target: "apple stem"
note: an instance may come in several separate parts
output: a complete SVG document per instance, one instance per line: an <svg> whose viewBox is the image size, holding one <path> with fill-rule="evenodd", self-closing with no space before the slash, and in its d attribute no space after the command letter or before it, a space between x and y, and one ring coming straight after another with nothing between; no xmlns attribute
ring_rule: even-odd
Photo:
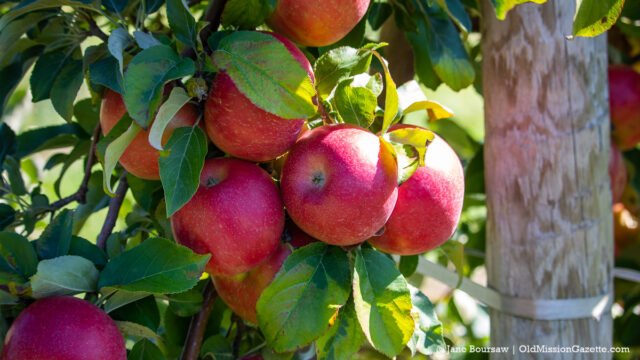
<svg viewBox="0 0 640 360"><path fill-rule="evenodd" d="M200 350L208 320L213 309L213 307L217 294L212 282L213 281L207 281L203 291L203 303L199 312L192 317L185 342L184 350L180 359L183 360L197 360L199 355Z"/></svg>
<svg viewBox="0 0 640 360"><path fill-rule="evenodd" d="M100 248L104 250L106 249L106 243L115 226L119 211L121 207L124 198L128 189L128 183L126 177L127 172L125 170L120 177L118 186L115 193L115 197L110 201L107 214L105 221L96 241L96 245Z"/></svg>

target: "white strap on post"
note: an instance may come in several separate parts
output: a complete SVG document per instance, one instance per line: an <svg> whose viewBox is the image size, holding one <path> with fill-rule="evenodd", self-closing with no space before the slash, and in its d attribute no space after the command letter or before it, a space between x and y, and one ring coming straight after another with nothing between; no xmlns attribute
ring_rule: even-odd
<svg viewBox="0 0 640 360"><path fill-rule="evenodd" d="M612 294L605 294L598 296L586 298L558 299L533 299L519 298L503 295L495 290L481 285L463 277L458 288L491 308L514 316L537 320L562 320L588 318L594 318L599 320L602 314L609 311L613 300ZM419 259L418 270L424 276L433 278L453 288L459 284L459 274L441 265L431 262L420 255ZM616 269L627 271L620 273L626 275L630 278L640 279L640 273L631 274L632 270L626 269Z"/></svg>

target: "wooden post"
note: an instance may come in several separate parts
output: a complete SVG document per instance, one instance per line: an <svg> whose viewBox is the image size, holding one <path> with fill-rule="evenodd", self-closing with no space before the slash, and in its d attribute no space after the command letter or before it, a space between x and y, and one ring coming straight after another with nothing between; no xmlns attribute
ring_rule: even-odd
<svg viewBox="0 0 640 360"><path fill-rule="evenodd" d="M489 285L505 295L534 299L564 299L596 296L612 291L612 272L613 254L611 195L607 168L609 155L609 111L608 107L606 37L566 39L571 33L576 1L550 0L545 5L527 4L518 6L508 14L505 21L498 21L488 1L483 2L483 81L486 119L485 168L488 213L487 228L487 266ZM515 346L516 358L575 359L605 359L611 354L518 354L518 345L584 346L610 346L612 342L612 320L608 310L600 321L593 319L543 321L520 318L491 311L491 341L494 346Z"/></svg>

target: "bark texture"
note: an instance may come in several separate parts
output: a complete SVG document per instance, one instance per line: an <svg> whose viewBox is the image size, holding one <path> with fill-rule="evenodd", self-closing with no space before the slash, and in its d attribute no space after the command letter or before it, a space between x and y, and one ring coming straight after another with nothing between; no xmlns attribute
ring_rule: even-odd
<svg viewBox="0 0 640 360"><path fill-rule="evenodd" d="M508 14L505 21L497 20L488 0L483 0L483 80L486 119L485 168L488 213L487 234L487 267L490 286L507 295L535 299L560 299L597 296L612 291L613 240L610 185L607 169L609 154L609 107L608 103L606 37L566 40L571 33L576 2L564 0L550 0L544 5L527 4L518 6ZM608 310L600 321L593 319L542 321L515 317L491 311L491 341L494 346L515 346L515 358L524 359L605 359L611 354L535 354L519 353L518 345L573 346L610 346L612 341L612 321ZM514 358L514 353L510 353L503 358Z"/></svg>

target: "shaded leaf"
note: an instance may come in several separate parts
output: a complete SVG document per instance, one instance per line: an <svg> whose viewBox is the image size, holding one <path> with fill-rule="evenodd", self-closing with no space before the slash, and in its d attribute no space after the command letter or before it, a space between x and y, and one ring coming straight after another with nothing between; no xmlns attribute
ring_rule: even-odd
<svg viewBox="0 0 640 360"><path fill-rule="evenodd" d="M267 341L277 352L291 351L308 344L323 334L327 329L329 321L335 314L337 309L346 303L349 296L350 269L347 255L342 249L319 242L297 249L287 259L273 281L262 294L257 304L258 320Z"/></svg>
<svg viewBox="0 0 640 360"><path fill-rule="evenodd" d="M128 360L162 360L166 359L164 355L158 347L153 343L147 339L142 339L136 343L128 354L127 357Z"/></svg>
<svg viewBox="0 0 640 360"><path fill-rule="evenodd" d="M36 274L31 277L32 296L35 298L43 298L52 296L71 295L84 292L90 292L95 291L99 273L92 262L80 256L68 255L49 259L43 260L38 263Z"/></svg>
<svg viewBox="0 0 640 360"><path fill-rule="evenodd" d="M411 299L413 306L412 311L415 321L415 327L413 335L407 345L412 352L412 356L417 352L427 355L433 354L447 348L443 336L443 328L442 324L437 318L434 306L426 296L418 289L413 286L409 285L409 289L411 293Z"/></svg>
<svg viewBox="0 0 640 360"><path fill-rule="evenodd" d="M50 222L40 237L36 242L36 248L38 255L41 259L47 259L56 258L68 254L70 247L72 235L73 215L72 211L64 209Z"/></svg>
<svg viewBox="0 0 640 360"><path fill-rule="evenodd" d="M366 339L357 318L352 299L347 304L340 309L336 320L329 330L316 341L317 353L318 360L329 359L343 359L352 358L364 343Z"/></svg>
<svg viewBox="0 0 640 360"><path fill-rule="evenodd" d="M401 256L398 268L402 275L406 278L414 274L417 268L419 261L418 255L410 255L408 256Z"/></svg>
<svg viewBox="0 0 640 360"><path fill-rule="evenodd" d="M7 272L11 272L21 276L26 280L31 276L36 273L38 261L36 253L32 245L28 239L18 234L10 232L0 232L0 271Z"/></svg>
<svg viewBox="0 0 640 360"><path fill-rule="evenodd" d="M136 41L136 42L141 49L145 49L158 45L162 45L162 43L155 38L151 33L146 33L142 31L137 30L133 32L133 34Z"/></svg>
<svg viewBox="0 0 640 360"><path fill-rule="evenodd" d="M181 0L166 0L167 8L167 16L171 30L173 31L177 39L186 45L193 48L196 48L197 39L196 22L187 5Z"/></svg>
<svg viewBox="0 0 640 360"><path fill-rule="evenodd" d="M142 291L157 294L175 293L185 291L193 287L199 279L210 256L194 254L190 249L165 239L159 238L150 238L132 249L124 252L112 259L105 267L101 274L99 282L99 288L109 287L131 291Z"/></svg>
<svg viewBox="0 0 640 360"><path fill-rule="evenodd" d="M124 101L129 114L141 127L146 128L153 118L161 102L164 85L169 81L192 75L195 71L195 66L193 60L186 58L181 58L171 47L164 45L158 45L146 49L136 55L129 64L124 76Z"/></svg>
<svg viewBox="0 0 640 360"><path fill-rule="evenodd" d="M270 0L229 0L226 4L221 18L223 27L228 27L233 26L243 30L247 30L254 29L265 22L265 21L273 9L270 6Z"/></svg>
<svg viewBox="0 0 640 360"><path fill-rule="evenodd" d="M96 266L101 268L105 266L108 259L106 253L101 249L93 243L81 237L76 236L72 236L69 251L69 255L74 255L82 257L91 261Z"/></svg>
<svg viewBox="0 0 640 360"><path fill-rule="evenodd" d="M203 343L200 350L200 355L203 359L226 360L232 360L235 358L233 354L233 350L228 340L224 336L217 334L206 339Z"/></svg>

